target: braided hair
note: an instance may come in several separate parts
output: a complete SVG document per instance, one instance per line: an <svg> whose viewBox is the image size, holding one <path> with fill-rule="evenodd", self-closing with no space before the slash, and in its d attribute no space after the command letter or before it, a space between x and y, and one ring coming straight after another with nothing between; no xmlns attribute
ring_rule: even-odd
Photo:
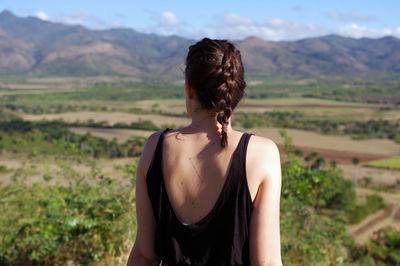
<svg viewBox="0 0 400 266"><path fill-rule="evenodd" d="M189 51L186 60L186 64L185 75L188 80L190 86L193 88L200 103L204 108L215 111L217 120L221 125L221 147L227 146L227 133L228 121L241 98L243 97L246 84L244 80L244 70L241 59L240 51L230 42L226 40L212 40L205 37L203 40L189 47Z"/></svg>

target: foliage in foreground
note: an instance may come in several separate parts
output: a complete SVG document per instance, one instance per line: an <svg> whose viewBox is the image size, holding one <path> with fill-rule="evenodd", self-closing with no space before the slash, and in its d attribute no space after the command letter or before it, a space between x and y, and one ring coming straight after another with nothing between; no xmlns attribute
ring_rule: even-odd
<svg viewBox="0 0 400 266"><path fill-rule="evenodd" d="M379 230L373 234L372 238L368 243L363 246L358 246L354 244L350 248L352 259L361 265L400 265L400 232L391 227L387 227Z"/></svg>
<svg viewBox="0 0 400 266"><path fill-rule="evenodd" d="M70 131L65 123L57 121L49 122L44 121L40 122L35 122L25 121L18 119L7 121L0 121L0 153L3 149L12 152L26 152L31 155L56 154L88 156L95 158L99 158L103 157L110 158L133 157L140 154L145 142L145 138L136 136L131 138L124 143L119 144L115 138L111 141L88 134L82 135L76 134Z"/></svg>
<svg viewBox="0 0 400 266"><path fill-rule="evenodd" d="M342 173L336 168L312 168L302 165L297 158L292 156L295 150L285 132L280 133L286 138L285 149L288 159L282 166L282 175L281 222L282 252L283 261L285 265L336 265L345 262L347 258L346 251L343 247L344 242L350 241L345 230L346 221L346 212L351 210L356 205L355 194L352 183L344 179Z"/></svg>
<svg viewBox="0 0 400 266"><path fill-rule="evenodd" d="M364 219L369 215L381 209L385 209L387 207L385 203L383 198L379 195L378 194L374 194L372 195L368 195L366 199L366 203L365 204L356 206L349 214L349 223L352 224L356 224L360 222Z"/></svg>
<svg viewBox="0 0 400 266"><path fill-rule="evenodd" d="M91 173L84 176L66 168L64 178L69 181L69 186L53 185L49 183L24 184L22 178L7 185L0 185L0 192L2 196L0 200L0 265L62 265L69 264L92 265L99 261L104 262L107 258L118 257L124 252L125 242L134 238L135 225L133 184L136 166L131 164L116 168L124 172L126 179L117 181L103 175L93 164ZM393 265L399 264L396 255L400 253L399 232L391 229L384 230L376 235L374 240L363 246L358 246L348 237L345 227L349 213L353 212L356 205L355 195L352 183L344 179L342 173L336 168L311 167L301 164L299 160L292 156L295 152L286 135L282 133L286 138L285 150L289 157L283 164L283 178L281 208L282 257L285 265L334 265L349 264L372 265L382 263ZM43 175L44 180L51 180L51 177Z"/></svg>
<svg viewBox="0 0 400 266"><path fill-rule="evenodd" d="M0 265L63 265L69 262L85 265L111 257L119 257L124 250L126 240L133 239L133 231L135 227L133 178L136 168L129 168L125 179L119 182L101 174L93 164L91 174L84 176L72 171L67 171L64 176L69 182L69 186L53 185L42 183L27 185L18 180L10 184L0 186L0 192L2 196L0 200Z"/></svg>
<svg viewBox="0 0 400 266"><path fill-rule="evenodd" d="M293 155L296 151L290 143L290 139L285 132L280 132L286 140L284 149L288 158L282 166L283 182L282 186L281 215L282 258L285 265L400 265L400 232L390 228L381 230L375 234L372 240L364 245L357 245L347 234L345 226L350 222L357 222L365 218L368 214L385 207L382 197L378 195L368 196L366 204L362 205L357 204L355 193L352 182L345 180L341 171L334 167L330 168L312 167L304 166Z"/></svg>

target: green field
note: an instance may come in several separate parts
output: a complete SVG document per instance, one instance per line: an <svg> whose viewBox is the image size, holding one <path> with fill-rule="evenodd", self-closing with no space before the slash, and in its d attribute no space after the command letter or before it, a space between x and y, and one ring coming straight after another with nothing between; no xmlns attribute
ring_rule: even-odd
<svg viewBox="0 0 400 266"><path fill-rule="evenodd" d="M400 157L396 157L392 158L384 159L368 162L364 164L366 166L380 168L391 169L395 169L400 170Z"/></svg>

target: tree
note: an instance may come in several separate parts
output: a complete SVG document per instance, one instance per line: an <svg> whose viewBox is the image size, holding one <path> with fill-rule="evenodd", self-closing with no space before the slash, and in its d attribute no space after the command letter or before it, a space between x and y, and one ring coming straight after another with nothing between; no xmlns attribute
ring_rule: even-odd
<svg viewBox="0 0 400 266"><path fill-rule="evenodd" d="M352 160L352 161L356 168L355 167L355 171L354 180L353 181L355 186L357 186L358 180L358 165L360 161L360 159L358 157L354 157Z"/></svg>

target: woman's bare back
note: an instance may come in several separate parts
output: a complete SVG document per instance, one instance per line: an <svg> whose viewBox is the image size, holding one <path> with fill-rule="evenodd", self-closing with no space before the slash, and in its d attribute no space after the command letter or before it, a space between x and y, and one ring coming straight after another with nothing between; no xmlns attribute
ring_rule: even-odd
<svg viewBox="0 0 400 266"><path fill-rule="evenodd" d="M169 199L176 215L181 222L188 224L196 223L207 215L213 208L223 188L230 167L232 156L240 140L242 133L233 130L229 136L229 143L226 148L221 148L218 136L209 136L206 132L189 133L184 130L174 131L166 135L163 144L163 176Z"/></svg>

